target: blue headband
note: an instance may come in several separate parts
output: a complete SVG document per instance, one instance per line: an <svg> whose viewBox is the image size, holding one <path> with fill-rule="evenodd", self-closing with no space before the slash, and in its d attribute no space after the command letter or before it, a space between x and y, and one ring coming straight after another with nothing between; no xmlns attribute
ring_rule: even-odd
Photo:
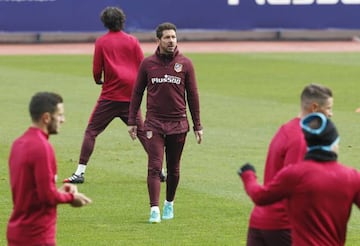
<svg viewBox="0 0 360 246"><path fill-rule="evenodd" d="M308 133L308 137L310 135L316 135L318 136L324 133L325 129L327 128L329 119L323 114L321 113L311 113L303 118L300 122L301 127L305 133ZM332 149L334 145L338 144L340 140L340 136L337 136L335 140L329 145L315 145L308 147L307 146L307 151L310 151L318 149L326 151L333 151ZM319 127L315 129L310 127L309 124L315 118L319 118L321 121L320 127Z"/></svg>
<svg viewBox="0 0 360 246"><path fill-rule="evenodd" d="M316 135L318 135L322 133L326 127L327 119L324 114L318 113L312 113L308 115L301 120L300 123L301 128L309 133ZM321 125L320 127L316 129L310 128L308 124L316 117L319 117L321 120Z"/></svg>

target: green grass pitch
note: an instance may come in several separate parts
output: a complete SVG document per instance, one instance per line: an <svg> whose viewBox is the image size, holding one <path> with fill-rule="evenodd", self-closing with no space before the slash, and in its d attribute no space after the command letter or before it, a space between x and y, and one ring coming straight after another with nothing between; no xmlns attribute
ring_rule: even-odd
<svg viewBox="0 0 360 246"><path fill-rule="evenodd" d="M149 208L146 181L146 157L139 142L133 142L128 135L126 126L119 120L113 121L107 130L98 137L96 147L86 172L86 183L78 187L94 200L90 206L79 209L72 208L68 205L59 205L57 240L59 246L74 245L245 245L247 226L252 203L245 193L236 172L239 166L247 161L254 163L261 181L268 143L278 127L299 113L299 95L303 87L312 82L324 84L332 88L334 93L334 120L341 134L340 162L360 169L360 114L355 113L355 109L360 106L359 94L360 88L360 53L253 53L231 54L192 54L186 54L192 58L196 71L201 101L201 115L204 128L204 139L201 145L196 144L193 132L189 133L182 160L181 178L175 202L175 219L155 225L148 224ZM66 120L59 135L50 138L56 150L58 162L58 184L75 170L86 123L101 89L93 81L91 73L92 59L91 55L58 55L18 56L0 56L0 94L1 114L0 135L0 245L6 245L6 225L12 205L10 196L7 163L10 145L30 124L27 108L31 96L38 91L55 91L61 93L65 100ZM359 210L354 207L347 234L347 245L355 245L359 243L360 217ZM163 202L165 185L163 183L161 196Z"/></svg>

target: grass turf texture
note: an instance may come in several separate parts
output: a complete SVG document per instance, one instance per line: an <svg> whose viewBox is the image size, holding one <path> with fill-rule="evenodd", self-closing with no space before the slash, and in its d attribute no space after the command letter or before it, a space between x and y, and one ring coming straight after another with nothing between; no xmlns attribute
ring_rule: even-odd
<svg viewBox="0 0 360 246"><path fill-rule="evenodd" d="M244 245L252 203L245 193L236 172L239 166L248 160L255 165L261 181L268 143L279 126L297 114L299 110L299 94L304 86L312 82L324 84L333 89L335 99L334 118L341 135L340 161L360 169L359 116L353 111L359 106L360 53L277 53L271 54L247 53L243 54L188 54L192 59L196 69L201 99L202 122L204 126L204 142L200 145L196 145L193 133L189 133L182 161L181 179L176 198L174 219L157 225L147 224L149 212L146 182L146 157L139 143L130 141L126 126L119 120L113 121L107 130L98 137L96 146L86 174L86 183L79 186L79 190L89 195L95 201L90 206L75 210L67 205L59 205L57 241L60 245ZM80 56L61 55L45 56L0 56L1 103L0 148L0 195L0 245L6 245L6 225L12 205L9 189L7 162L10 145L30 124L27 108L30 97L36 92L48 90L61 93L65 100L66 122L62 127L60 135L50 137L57 152L59 185L62 179L68 176L75 170L85 125L101 89L93 83L91 72L91 56L84 55ZM358 210L354 209L348 229L347 245L355 245L359 242L360 215ZM161 200L163 202L165 185L162 185Z"/></svg>

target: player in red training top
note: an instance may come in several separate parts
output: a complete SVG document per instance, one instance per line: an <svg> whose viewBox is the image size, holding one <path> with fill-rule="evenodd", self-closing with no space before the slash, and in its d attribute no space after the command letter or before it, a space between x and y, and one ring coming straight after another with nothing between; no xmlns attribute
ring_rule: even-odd
<svg viewBox="0 0 360 246"><path fill-rule="evenodd" d="M25 245L29 246L42 245L55 246L57 208L57 204L68 203L75 207L80 207L92 201L84 195L77 192L76 186L71 184L65 184L57 190L55 183L57 171L57 165L53 148L48 139L51 134L57 134L61 124L65 121L63 100L60 95L54 93L44 92L40 92L33 96L30 103L29 109L32 120L32 126L20 137L13 142L9 158L9 167L10 181L13 204L13 210L10 217L7 228L7 238L9 246L21 246Z"/></svg>
<svg viewBox="0 0 360 246"><path fill-rule="evenodd" d="M193 123L194 132L198 143L201 143L203 133L200 118L199 99L197 86L194 69L191 61L186 57L180 53L177 47L176 26L171 23L163 23L158 26L156 32L158 47L155 54L144 59L140 67L130 106L129 123L129 133L132 139L136 139L137 128L135 124L136 112L139 110L145 88L147 89L147 95L145 127L147 140L148 156L148 173L147 182L151 209L149 223L159 223L161 220L159 207L160 185L159 175L163 166L164 150L166 157L166 167L167 171L166 190L166 198L163 209L162 219L171 219L174 217L173 204L177 187L179 182L180 170L180 161L186 137L189 127L186 110L186 100L188 103Z"/></svg>
<svg viewBox="0 0 360 246"><path fill-rule="evenodd" d="M128 34L123 31L125 20L125 15L123 11L116 7L106 7L101 14L101 20L106 28L108 28L108 32L96 40L93 61L93 75L95 83L102 86L102 90L94 109L91 115L85 132L81 148L78 166L73 175L63 181L66 183L84 183L84 176L89 159L94 149L96 137L105 130L114 118L120 118L126 125L128 122L128 117L131 95L136 78L139 66L144 57L139 42L135 37ZM136 123L138 127L138 136L145 150L144 140L143 123L140 110L138 110L136 118Z"/></svg>
<svg viewBox="0 0 360 246"><path fill-rule="evenodd" d="M305 136L307 147L307 151L304 159L295 165L290 165L282 169L270 182L263 186L257 183L254 167L250 164L246 164L239 169L239 173L243 182L246 191L253 201L255 203L260 206L264 206L286 198L288 202L288 211L289 217L292 227L292 245L297 246L311 245L316 246L340 246L345 245L347 225L351 212L352 204L356 204L360 209L360 174L357 170L345 166L338 162L337 158L339 137L335 125L321 113L312 113L302 119L300 123Z"/></svg>
<svg viewBox="0 0 360 246"><path fill-rule="evenodd" d="M264 173L264 185L268 184L277 173L284 167L290 164L302 160L306 152L306 144L299 123L301 118L312 112L320 112L324 114L328 117L332 117L333 98L331 90L324 86L316 84L309 84L303 90L300 97L300 106L301 110L299 115L280 127L272 139L268 151ZM255 206L252 211L250 218L247 239L247 246L291 246L291 236L290 225L286 209L286 201L280 201L268 206Z"/></svg>

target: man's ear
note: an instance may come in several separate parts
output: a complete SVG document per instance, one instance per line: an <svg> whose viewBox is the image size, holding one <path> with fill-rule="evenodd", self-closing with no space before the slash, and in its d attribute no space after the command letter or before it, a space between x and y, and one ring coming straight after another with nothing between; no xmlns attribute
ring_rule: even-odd
<svg viewBox="0 0 360 246"><path fill-rule="evenodd" d="M319 107L318 103L313 102L312 104L311 102L311 112L318 112L319 108Z"/></svg>
<svg viewBox="0 0 360 246"><path fill-rule="evenodd" d="M47 112L43 114L41 118L43 124L44 123L46 126L51 120L51 116L49 112Z"/></svg>

